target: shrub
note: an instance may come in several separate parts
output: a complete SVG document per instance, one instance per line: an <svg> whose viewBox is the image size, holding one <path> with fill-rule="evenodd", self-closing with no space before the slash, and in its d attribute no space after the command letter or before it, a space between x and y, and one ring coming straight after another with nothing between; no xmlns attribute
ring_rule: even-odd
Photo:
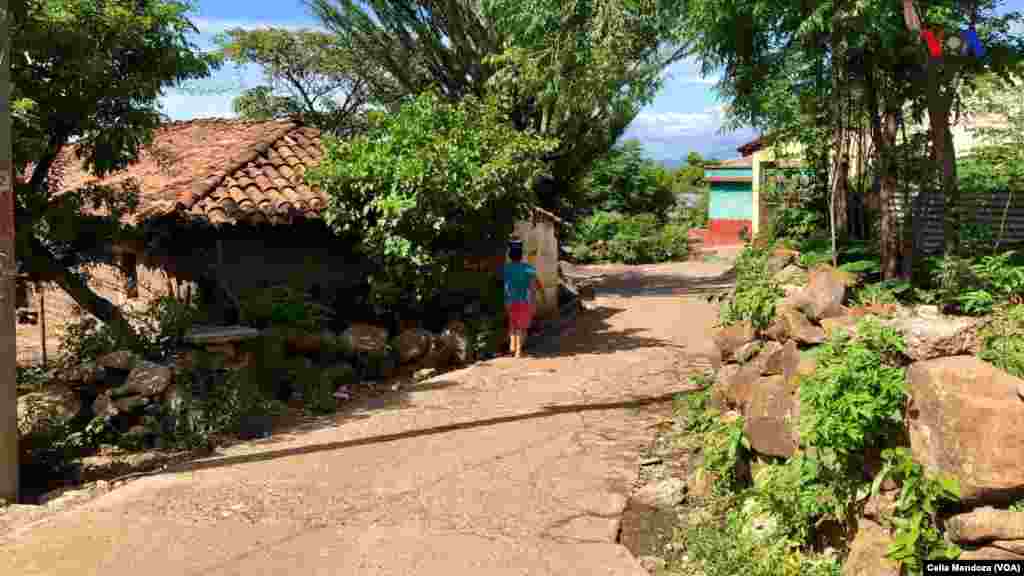
<svg viewBox="0 0 1024 576"><path fill-rule="evenodd" d="M59 347L60 363L67 365L79 364L117 350L128 349L151 360L164 361L178 346L190 326L200 318L202 313L198 304L187 305L169 295L151 301L144 310L138 312L126 309L122 311L137 331L138 340L132 340L91 316L85 316L80 321L67 325Z"/></svg>
<svg viewBox="0 0 1024 576"><path fill-rule="evenodd" d="M1024 378L1024 304L997 309L990 323L981 331L982 347L979 356L983 359L1003 370L1020 378Z"/></svg>
<svg viewBox="0 0 1024 576"><path fill-rule="evenodd" d="M899 365L904 348L902 338L894 328L884 326L869 317L858 324L856 341L841 331L823 345L816 357L817 367L814 374L802 379L800 385L801 417L800 430L802 442L833 452L841 460L854 456L890 437L902 424L906 394L904 369Z"/></svg>
<svg viewBox="0 0 1024 576"><path fill-rule="evenodd" d="M757 248L748 244L737 258L735 266L737 277L733 299L725 304L721 309L721 321L727 325L742 321L750 321L757 329L765 329L775 318L775 305L784 294L769 271L768 262L771 252L771 247Z"/></svg>
<svg viewBox="0 0 1024 576"><path fill-rule="evenodd" d="M661 224L654 214L641 214L626 216L612 212L597 212L579 222L576 227L572 252L578 262L613 262L629 264L642 264L662 262L685 258L689 252L688 229L679 223Z"/></svg>
<svg viewBox="0 0 1024 576"><path fill-rule="evenodd" d="M258 328L267 328L271 326L292 327L308 331L318 331L333 319L333 313L329 308L313 300L302 290L288 285L278 285L273 287L250 290L240 295L241 313L244 322Z"/></svg>
<svg viewBox="0 0 1024 576"><path fill-rule="evenodd" d="M958 503L960 498L959 484L955 478L935 477L925 473L924 468L912 459L910 451L905 448L893 448L882 452L883 468L872 484L872 492L877 494L880 484L889 476L901 484L901 490L893 517L888 519L894 528L893 541L888 550L888 557L903 564L910 573L922 574L924 559L956 559L961 551L955 544L945 542L938 528L937 517L940 505Z"/></svg>
<svg viewBox="0 0 1024 576"><path fill-rule="evenodd" d="M454 103L431 91L409 100L393 113L372 113L368 130L345 140L326 138L322 164L306 172L306 181L321 188L328 197L325 219L334 231L359 234L361 251L376 265L375 278L370 284L370 303L384 307L429 301L443 287L437 279L446 271L447 263L436 258L440 251L465 247L466 239L482 245L504 240L527 205L535 201L531 184L544 172L543 156L557 148L558 142L511 126L499 100L465 97Z"/></svg>
<svg viewBox="0 0 1024 576"><path fill-rule="evenodd" d="M942 258L930 260L932 278L936 288L937 299L944 308L955 310L970 315L981 315L989 313L1001 303L1024 303L1024 266L1015 262L1016 252L1008 251L1000 254L985 255L973 260L949 252Z"/></svg>
<svg viewBox="0 0 1024 576"><path fill-rule="evenodd" d="M888 280L883 282L868 284L857 289L852 298L854 303L859 306L886 305L899 303L901 296L909 293L911 286L909 282L896 280Z"/></svg>

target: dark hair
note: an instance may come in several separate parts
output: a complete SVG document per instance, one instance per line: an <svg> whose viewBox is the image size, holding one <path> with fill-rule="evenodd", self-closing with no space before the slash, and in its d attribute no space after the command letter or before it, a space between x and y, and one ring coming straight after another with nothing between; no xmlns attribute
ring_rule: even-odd
<svg viewBox="0 0 1024 576"><path fill-rule="evenodd" d="M516 262L521 261L523 254L523 242L518 240L514 240L509 243L509 248L508 253L511 260Z"/></svg>

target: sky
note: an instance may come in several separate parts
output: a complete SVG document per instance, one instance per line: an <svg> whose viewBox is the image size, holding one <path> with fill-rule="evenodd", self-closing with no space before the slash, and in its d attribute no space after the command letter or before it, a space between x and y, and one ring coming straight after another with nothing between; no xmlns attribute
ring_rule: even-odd
<svg viewBox="0 0 1024 576"><path fill-rule="evenodd" d="M737 147L755 138L757 133L749 129L722 133L723 106L714 87L717 78L701 78L696 62L681 61L668 68L664 86L653 102L642 110L622 138L635 138L641 142L647 155L654 160L673 161L684 158L691 150L706 156L724 159L738 156ZM316 27L318 23L301 0L198 0L192 18L200 32L195 41L200 48L210 48L215 34L234 27L250 28L271 26L301 28ZM184 90L169 90L161 101L162 109L175 121L209 117L233 117L231 101L241 90L262 84L261 74L256 67L239 68L229 64L207 79ZM999 12L1024 9L1024 0L1004 0Z"/></svg>

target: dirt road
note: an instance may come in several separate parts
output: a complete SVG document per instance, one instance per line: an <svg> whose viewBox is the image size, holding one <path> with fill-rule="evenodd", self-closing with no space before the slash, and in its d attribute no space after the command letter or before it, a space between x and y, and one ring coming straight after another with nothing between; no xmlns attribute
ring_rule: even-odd
<svg viewBox="0 0 1024 576"><path fill-rule="evenodd" d="M687 388L687 374L701 367L715 310L695 293L728 266L719 262L587 269L586 273L603 275L602 284L575 326L560 338L536 343L529 359L500 358L443 375L387 397L362 401L325 422L253 443L234 446L188 471L144 477L97 499L6 535L0 542L0 574L139 576L256 574L423 575L588 574L643 575L642 567L616 540L620 516L637 473L639 456L654 436L653 425L666 415L672 395Z"/></svg>

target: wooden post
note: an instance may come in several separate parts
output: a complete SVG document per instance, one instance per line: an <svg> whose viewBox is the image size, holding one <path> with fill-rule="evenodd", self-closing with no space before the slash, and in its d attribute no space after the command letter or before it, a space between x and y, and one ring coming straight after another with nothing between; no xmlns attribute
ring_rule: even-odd
<svg viewBox="0 0 1024 576"><path fill-rule="evenodd" d="M16 275L13 176L11 169L10 108L8 13L7 0L0 0L0 498L13 502L17 501L19 491L16 363L15 280Z"/></svg>
<svg viewBox="0 0 1024 576"><path fill-rule="evenodd" d="M47 337L46 330L45 292L45 284L41 284L37 286L39 293L39 320L41 328L42 363L42 368L45 370L48 366Z"/></svg>

